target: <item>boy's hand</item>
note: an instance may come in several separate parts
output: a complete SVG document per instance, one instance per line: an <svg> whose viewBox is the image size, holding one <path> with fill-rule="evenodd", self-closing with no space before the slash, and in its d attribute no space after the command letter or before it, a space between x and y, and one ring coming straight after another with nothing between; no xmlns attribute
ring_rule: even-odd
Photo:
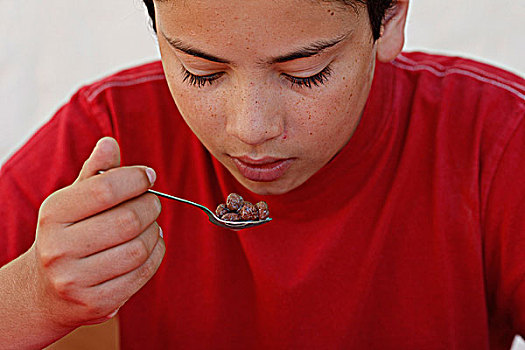
<svg viewBox="0 0 525 350"><path fill-rule="evenodd" d="M40 209L35 243L30 251L34 265L35 281L39 307L48 314L58 327L66 328L101 322L113 316L123 304L151 278L159 267L165 252L165 246L156 220L162 210L157 196L144 192L153 185L156 176L152 169L139 166L119 168L120 156L116 141L108 137L99 141L90 157L85 163L78 178L73 184L54 193L45 200ZM101 170L105 170L105 174L97 174Z"/></svg>

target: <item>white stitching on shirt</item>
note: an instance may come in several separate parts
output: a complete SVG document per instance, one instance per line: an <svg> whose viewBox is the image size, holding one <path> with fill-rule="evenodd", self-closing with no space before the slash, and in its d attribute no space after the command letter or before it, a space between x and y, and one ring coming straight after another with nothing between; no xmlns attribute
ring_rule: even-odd
<svg viewBox="0 0 525 350"><path fill-rule="evenodd" d="M91 103L101 92L108 88L117 86L121 87L124 86L130 86L150 81L161 80L165 80L165 74L148 75L144 76L142 75L128 76L120 77L116 77L112 80L104 83L92 91L88 92L86 97L87 101ZM132 78L134 80L128 80Z"/></svg>
<svg viewBox="0 0 525 350"><path fill-rule="evenodd" d="M453 67L466 70L471 72L476 73L487 78L492 79L505 84L510 85L520 90L525 90L525 86L513 81L508 80L499 76L495 75L483 70L476 67L463 64L458 64ZM401 54L397 58L398 60L403 61L412 65L416 65L425 64L439 69L444 71L448 69L448 67L444 66L437 62L425 60L417 62Z"/></svg>
<svg viewBox="0 0 525 350"><path fill-rule="evenodd" d="M411 65L399 62L400 61L393 61L391 64L399 68L407 70L412 71L426 70L439 77L443 77L452 74L458 74L468 76L480 81L499 87L510 92L515 95L519 98L525 100L525 94L512 87L508 85L493 79L488 78L475 73L464 69L454 68L448 68L443 71L439 71L434 67L428 65L422 64L415 64Z"/></svg>
<svg viewBox="0 0 525 350"><path fill-rule="evenodd" d="M114 81L128 81L132 79L142 78L143 77L153 75L161 74L164 72L160 69L156 68L157 69L153 69L134 73L129 74L125 74L112 76L107 79L100 81L94 83L87 88L87 95L91 95L93 91L97 90L100 86Z"/></svg>

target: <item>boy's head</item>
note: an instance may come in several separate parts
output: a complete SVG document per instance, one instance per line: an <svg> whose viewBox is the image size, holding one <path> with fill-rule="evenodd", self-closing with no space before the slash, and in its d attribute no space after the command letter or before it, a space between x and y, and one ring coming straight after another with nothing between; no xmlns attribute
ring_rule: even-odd
<svg viewBox="0 0 525 350"><path fill-rule="evenodd" d="M368 98L377 58L384 61L393 59L402 48L407 0L399 0L382 22L377 18L370 20L367 13L382 17L389 5L378 1L362 4L331 0L157 0L148 7L155 19L158 41L167 82L175 102L184 120L212 155L225 166L236 179L249 190L261 194L282 194L299 187L330 161L347 144L358 124Z"/></svg>

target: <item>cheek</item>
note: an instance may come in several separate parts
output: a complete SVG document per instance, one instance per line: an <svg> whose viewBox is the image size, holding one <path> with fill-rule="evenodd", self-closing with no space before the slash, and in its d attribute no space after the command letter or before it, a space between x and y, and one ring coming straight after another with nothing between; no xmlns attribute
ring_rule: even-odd
<svg viewBox="0 0 525 350"><path fill-rule="evenodd" d="M338 133L345 132L349 125L349 121L354 118L355 111L350 106L355 105L354 101L354 94L351 89L342 87L340 83L336 83L326 87L324 91L316 95L316 97L308 100L303 99L295 104L292 114L297 116L295 124L302 137L306 136L321 140L333 138Z"/></svg>
<svg viewBox="0 0 525 350"><path fill-rule="evenodd" d="M196 88L185 86L187 84L179 80L180 82L173 81L170 84L173 98L184 120L192 130L204 143L208 144L215 139L220 139L225 126L222 109L221 98L215 97L201 92Z"/></svg>
<svg viewBox="0 0 525 350"><path fill-rule="evenodd" d="M312 151L309 153L325 159L329 158L339 151L348 141L356 128L366 102L371 81L371 70L366 67L370 64L366 62L359 65L355 63L347 66L340 70L344 72L320 89L318 93L307 101L303 97L302 101L296 102L293 114L301 117L297 118L295 134L299 142Z"/></svg>

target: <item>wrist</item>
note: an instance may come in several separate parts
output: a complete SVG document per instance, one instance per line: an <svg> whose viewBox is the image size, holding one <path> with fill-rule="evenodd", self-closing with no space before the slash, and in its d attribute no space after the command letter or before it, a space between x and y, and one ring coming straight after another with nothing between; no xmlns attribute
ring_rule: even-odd
<svg viewBox="0 0 525 350"><path fill-rule="evenodd" d="M56 322L50 309L46 303L47 299L39 276L34 244L29 250L0 269L0 344L11 344L13 349L28 349L41 348L50 344L73 330Z"/></svg>
<svg viewBox="0 0 525 350"><path fill-rule="evenodd" d="M64 335L75 329L76 327L64 324L62 317L60 317L61 306L56 304L56 297L52 295L48 288L46 288L47 282L44 277L37 254L37 249L35 243L26 253L21 256L27 268L26 278L23 282L29 295L31 302L28 306L27 312L33 315L34 319L51 332Z"/></svg>

